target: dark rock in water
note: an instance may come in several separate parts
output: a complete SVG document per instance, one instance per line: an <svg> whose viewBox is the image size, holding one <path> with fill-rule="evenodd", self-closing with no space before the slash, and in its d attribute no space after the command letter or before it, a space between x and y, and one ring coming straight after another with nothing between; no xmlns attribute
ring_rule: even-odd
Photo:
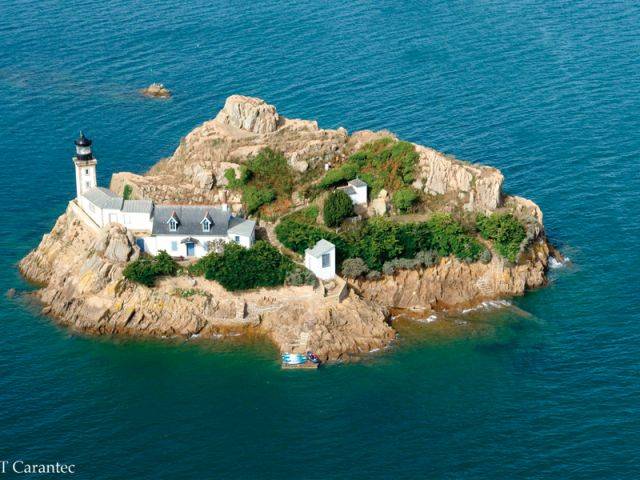
<svg viewBox="0 0 640 480"><path fill-rule="evenodd" d="M15 288L11 288L7 290L6 295L7 298L13 298L15 297L17 293Z"/></svg>
<svg viewBox="0 0 640 480"><path fill-rule="evenodd" d="M140 90L140 93L145 96L152 98L170 98L172 94L170 90L160 83L153 83L147 87Z"/></svg>

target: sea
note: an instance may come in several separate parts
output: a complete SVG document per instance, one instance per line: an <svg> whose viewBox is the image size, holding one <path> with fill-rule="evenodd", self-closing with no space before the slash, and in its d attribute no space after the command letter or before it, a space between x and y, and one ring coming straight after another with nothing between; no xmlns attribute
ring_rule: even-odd
<svg viewBox="0 0 640 480"><path fill-rule="evenodd" d="M640 3L546 0L480 1L278 1L0 0L0 461L75 465L75 473L45 478L118 479L623 479L640 476L640 221ZM533 199L542 208L548 236L570 260L552 267L548 287L461 313L395 319L400 337L390 349L363 353L360 362L328 366L317 371L281 371L276 349L265 341L240 337L162 341L82 337L54 324L26 294L36 288L22 280L15 265L48 232L75 193L72 156L79 129L93 139L100 185L107 186L113 171L142 172L173 152L185 134L216 114L231 93L262 97L288 117L314 119L324 128L387 129L408 140L428 145L467 161L495 166L505 174L505 192ZM163 82L175 95L167 101L144 99L136 90L154 82Z"/></svg>

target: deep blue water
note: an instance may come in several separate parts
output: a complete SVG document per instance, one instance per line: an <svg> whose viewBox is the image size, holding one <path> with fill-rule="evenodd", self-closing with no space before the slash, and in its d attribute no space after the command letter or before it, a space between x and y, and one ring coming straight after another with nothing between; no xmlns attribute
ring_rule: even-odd
<svg viewBox="0 0 640 480"><path fill-rule="evenodd" d="M126 170L141 172L173 151L181 136L216 113L230 93L264 97L286 116L317 119L322 127L389 129L403 137L504 171L507 191L533 199L543 208L548 233L572 259L574 266L553 272L550 286L513 301L530 316L508 309L466 317L471 324L452 336L438 335L437 325L406 324L397 347L364 363L327 368L311 374L279 371L273 348L261 343L245 345L111 341L72 336L20 300L0 299L0 459L75 463L78 478L609 478L632 478L640 471L640 309L638 301L640 167L640 6L633 2L501 1L367 2L189 2L0 0L0 216L0 290L30 288L15 271L15 264L48 231L73 194L72 141L81 127L92 137L99 162L99 181L106 185L112 172ZM153 81L165 82L176 94L169 102L140 99L135 90Z"/></svg>

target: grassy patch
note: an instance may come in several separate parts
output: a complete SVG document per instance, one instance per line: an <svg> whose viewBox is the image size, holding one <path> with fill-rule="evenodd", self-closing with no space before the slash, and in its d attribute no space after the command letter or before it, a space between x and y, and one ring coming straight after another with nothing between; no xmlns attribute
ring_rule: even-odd
<svg viewBox="0 0 640 480"><path fill-rule="evenodd" d="M411 142L396 141L391 138L386 137L365 145L357 152L350 156L346 163L326 173L319 183L320 188L328 188L352 179L358 176L368 184L372 196L376 196L381 189L393 192L413 182L415 178L415 170L419 156Z"/></svg>
<svg viewBox="0 0 640 480"><path fill-rule="evenodd" d="M295 172L291 168L282 154L266 147L254 157L249 159L241 168L238 175L232 168L225 171L225 176L229 183L230 189L242 190L242 199L248 213L254 213L277 200L288 199L292 193L296 178Z"/></svg>

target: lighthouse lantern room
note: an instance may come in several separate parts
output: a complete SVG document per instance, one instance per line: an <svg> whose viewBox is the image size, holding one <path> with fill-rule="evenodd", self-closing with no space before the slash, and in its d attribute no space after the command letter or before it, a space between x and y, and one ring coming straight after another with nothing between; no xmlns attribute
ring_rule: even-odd
<svg viewBox="0 0 640 480"><path fill-rule="evenodd" d="M93 157L92 150L92 141L84 135L81 130L79 137L74 142L76 146L76 156L73 157L76 173L76 189L78 198L87 191L97 186L96 171L97 160Z"/></svg>

